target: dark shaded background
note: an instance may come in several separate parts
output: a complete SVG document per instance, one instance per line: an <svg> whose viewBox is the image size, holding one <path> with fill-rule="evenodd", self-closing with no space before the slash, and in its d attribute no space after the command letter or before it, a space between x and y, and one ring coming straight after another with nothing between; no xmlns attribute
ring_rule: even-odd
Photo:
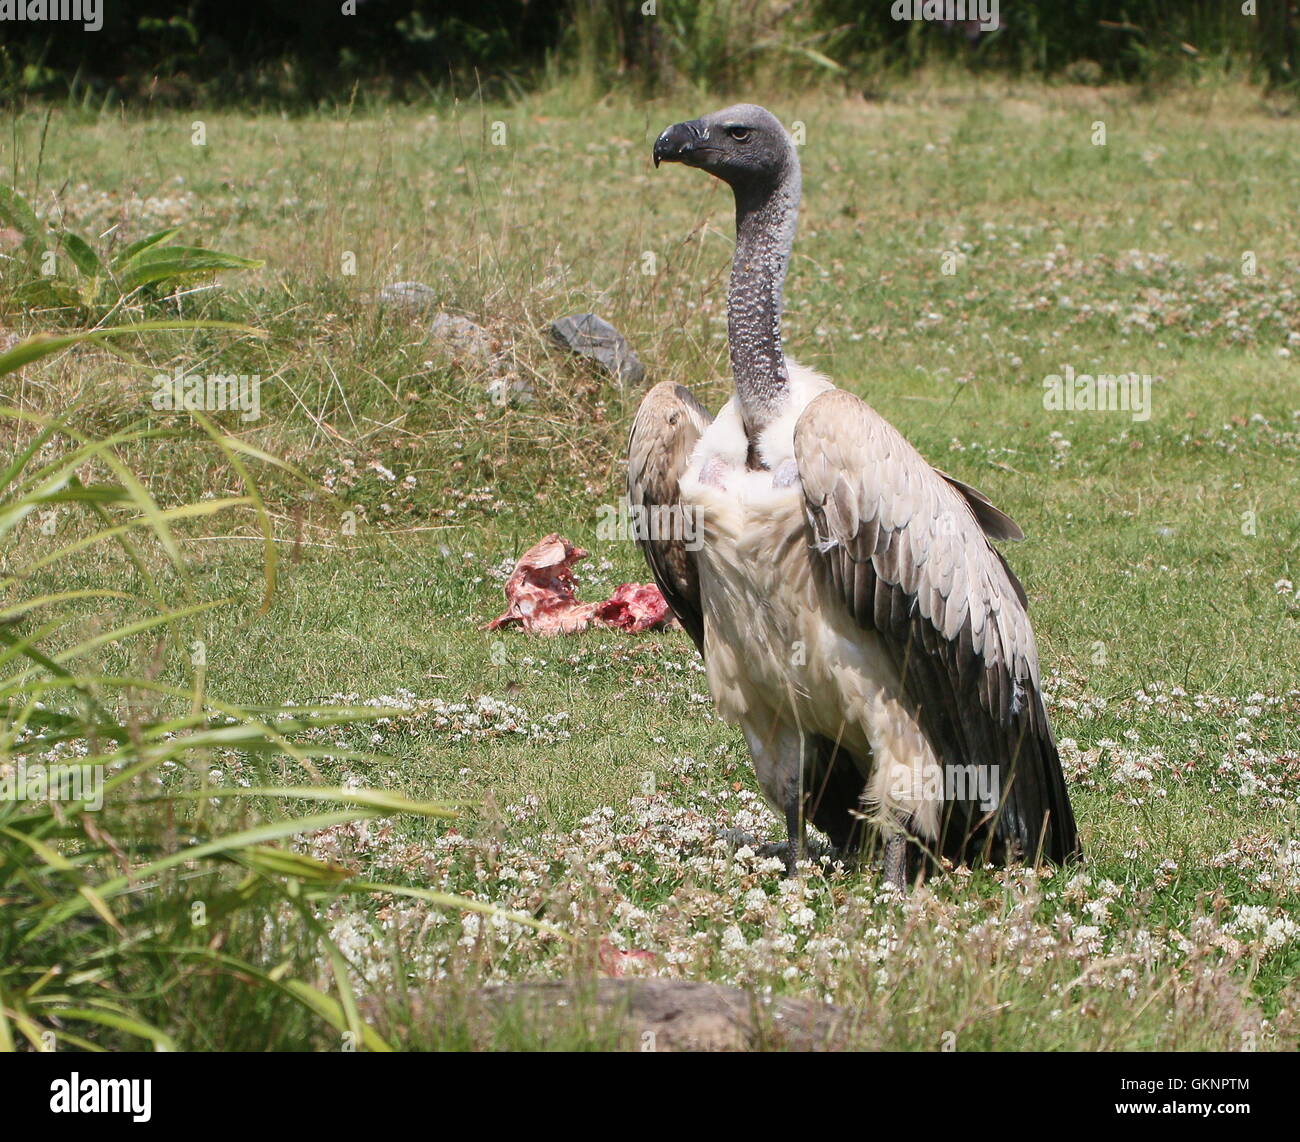
<svg viewBox="0 0 1300 1142"><path fill-rule="evenodd" d="M309 0L252 7L221 0L164 3L157 0L101 0L103 28L87 34L77 24L0 22L0 97L72 99L88 103L155 101L170 104L236 102L297 106L345 101L358 91L414 100L435 91L488 89L498 95L577 72L604 87L736 86L775 69L858 85L942 59L964 66L1064 76L1075 81L1141 80L1156 83L1199 72L1247 71L1277 87L1295 83L1296 0L1257 0L1257 15L1242 15L1242 0L1001 0L999 31L894 21L889 0L807 0L800 4L761 0L657 0L654 17L643 16L641 0L355 0L356 15L343 15L343 0Z"/></svg>

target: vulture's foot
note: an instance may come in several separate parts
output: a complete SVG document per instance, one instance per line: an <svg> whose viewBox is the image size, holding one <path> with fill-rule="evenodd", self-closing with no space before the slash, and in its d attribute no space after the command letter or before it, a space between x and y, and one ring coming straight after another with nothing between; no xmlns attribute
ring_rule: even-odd
<svg viewBox="0 0 1300 1142"><path fill-rule="evenodd" d="M757 856L764 859L778 858L785 863L785 877L790 878L797 877L797 870L798 856L796 846L788 841L774 841L760 844L755 851Z"/></svg>
<svg viewBox="0 0 1300 1142"><path fill-rule="evenodd" d="M762 842L752 835L739 829L717 830L716 836L727 843L733 852L743 847L750 847L760 859L780 858L786 865L786 875L792 877L796 875L797 857L792 852L794 846L788 841L776 841Z"/></svg>
<svg viewBox="0 0 1300 1142"><path fill-rule="evenodd" d="M726 829L717 829L714 834L717 839L723 841L729 845L733 852L742 847L759 848L762 842L752 835L740 829L730 828Z"/></svg>
<svg viewBox="0 0 1300 1142"><path fill-rule="evenodd" d="M758 857L765 859L778 858L786 864L787 875L794 876L798 857L791 861L791 846L789 841L776 841L762 842L751 834L739 829L719 829L714 834L717 839L726 842L733 851L743 847L750 847ZM855 863L856 854L810 838L806 841L804 855L828 868L838 862L851 866Z"/></svg>
<svg viewBox="0 0 1300 1142"><path fill-rule="evenodd" d="M844 871L855 872L860 868L863 853L861 846L856 844L844 846L833 844L828 844L823 846L812 846L816 851L812 854L814 859L819 861L829 870L832 866L839 865Z"/></svg>
<svg viewBox="0 0 1300 1142"><path fill-rule="evenodd" d="M767 859L774 858L781 859L786 865L785 875L790 878L797 876L797 865L800 857L805 857L829 870L831 866L838 862L848 863L851 858L829 845L824 845L810 838L805 843L803 851L796 856L792 851L793 847L789 841L775 841L759 844L755 850L757 856Z"/></svg>

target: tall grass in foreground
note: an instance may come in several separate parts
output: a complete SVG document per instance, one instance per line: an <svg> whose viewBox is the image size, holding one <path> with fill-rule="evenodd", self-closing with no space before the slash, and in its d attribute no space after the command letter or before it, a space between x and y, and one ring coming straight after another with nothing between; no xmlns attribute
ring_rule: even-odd
<svg viewBox="0 0 1300 1142"><path fill-rule="evenodd" d="M346 960L317 919L322 902L344 895L382 893L488 912L484 904L412 887L372 883L293 849L291 838L340 823L402 813L451 818L453 806L365 789L320 786L313 758L350 756L333 745L328 731L375 716L373 711L314 708L237 708L206 694L201 658L185 687L161 681L163 662L185 648L188 620L238 600L200 598L177 544L177 530L194 521L235 512L253 513L264 530L267 597L275 584L274 543L246 462L272 460L204 421L209 443L244 479L246 494L161 506L118 455L150 431L89 439L70 424L3 403L0 418L14 447L0 474L0 749L0 1048L238 1046L254 1049L329 1043L383 1050L388 1044L357 1013ZM113 544L134 570L120 586L34 592L81 560L101 558ZM232 754L272 762L308 780L214 788L206 775L215 760ZM184 326L162 322L125 329L26 340L0 356L0 377L78 341ZM127 674L103 674L93 665L102 651L152 644L147 667ZM105 609L87 626L76 613L90 599ZM201 1013L219 1008L228 1016L217 1026Z"/></svg>

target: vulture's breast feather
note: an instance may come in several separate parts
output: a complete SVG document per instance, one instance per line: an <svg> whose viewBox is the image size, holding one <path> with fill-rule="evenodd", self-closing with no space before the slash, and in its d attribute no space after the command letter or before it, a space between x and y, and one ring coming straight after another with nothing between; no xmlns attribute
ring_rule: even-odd
<svg viewBox="0 0 1300 1142"><path fill-rule="evenodd" d="M720 716L755 735L771 735L777 723L825 736L851 750L872 773L867 799L871 807L890 806L916 813L923 832L939 806L909 792L922 786L924 767L935 764L935 756L905 695L895 665L877 635L861 628L820 578L810 554L811 533L807 524L802 486L781 476L787 458L793 460L793 426L798 414L787 417L789 441L767 432L762 444L776 471L745 469L748 446L734 401L726 406L701 439L679 484L683 503L694 510L703 541L698 556L708 683ZM764 789L769 801L779 801L779 789Z"/></svg>

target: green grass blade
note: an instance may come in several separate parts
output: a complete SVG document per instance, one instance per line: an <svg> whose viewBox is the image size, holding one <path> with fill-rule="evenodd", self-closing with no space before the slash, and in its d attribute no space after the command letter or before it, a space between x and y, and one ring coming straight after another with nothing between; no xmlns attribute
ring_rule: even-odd
<svg viewBox="0 0 1300 1142"><path fill-rule="evenodd" d="M120 272L124 265L137 255L154 246L168 241L180 232L183 227L178 226L158 231L127 246L112 259L112 269L116 272Z"/></svg>
<svg viewBox="0 0 1300 1142"><path fill-rule="evenodd" d="M26 365L76 344L100 341L129 334L200 329L223 329L260 336L262 332L242 324L222 321L149 321L131 325L59 335L42 333L27 338L0 355L0 376L13 372Z"/></svg>
<svg viewBox="0 0 1300 1142"><path fill-rule="evenodd" d="M47 231L23 196L7 187L0 186L0 219L23 235L28 242L36 246L43 240Z"/></svg>
<svg viewBox="0 0 1300 1142"><path fill-rule="evenodd" d="M86 278L95 279L105 276L107 272L98 255L83 238L73 233L65 231L60 236L61 243L76 267Z"/></svg>

